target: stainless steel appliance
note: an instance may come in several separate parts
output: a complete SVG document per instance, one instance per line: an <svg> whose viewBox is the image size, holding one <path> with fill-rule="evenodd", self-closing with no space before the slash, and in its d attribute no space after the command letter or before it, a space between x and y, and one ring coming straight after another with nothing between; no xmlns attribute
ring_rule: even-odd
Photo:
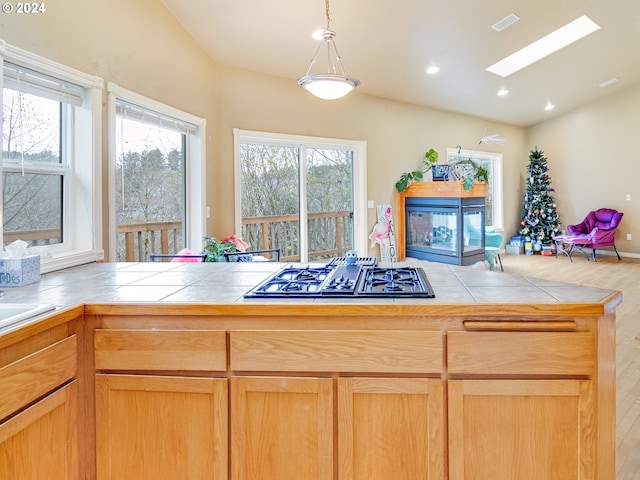
<svg viewBox="0 0 640 480"><path fill-rule="evenodd" d="M289 264L246 293L244 298L361 298L365 297L396 298L434 298L435 294L423 269L418 267L379 267L375 263L359 262L353 265L346 264L338 259L334 259L326 265L303 265Z"/></svg>

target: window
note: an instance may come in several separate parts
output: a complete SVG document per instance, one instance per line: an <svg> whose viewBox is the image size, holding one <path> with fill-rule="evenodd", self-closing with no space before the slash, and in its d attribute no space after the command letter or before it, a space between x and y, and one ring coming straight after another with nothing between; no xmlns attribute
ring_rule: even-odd
<svg viewBox="0 0 640 480"><path fill-rule="evenodd" d="M111 140L110 197L111 213L111 242L110 257L116 261L147 261L150 254L172 254L187 246L196 251L201 251L205 228L204 151L202 145L205 121L119 87L114 84L109 84Z"/></svg>
<svg viewBox="0 0 640 480"><path fill-rule="evenodd" d="M2 67L2 98L3 110L2 133L2 182L3 218L1 232L3 247L18 239L26 241L35 252L41 254L41 271L45 272L102 259L100 182L101 112L102 80L82 73L4 43L0 48L0 63Z"/></svg>
<svg viewBox="0 0 640 480"><path fill-rule="evenodd" d="M503 197L502 186L502 154L496 153L481 152L468 150L450 149L447 149L447 160L450 165L462 159L469 159L487 169L488 174L487 191L487 195L485 201L485 224L487 228L500 229L504 228L503 217L503 208L502 201Z"/></svg>
<svg viewBox="0 0 640 480"><path fill-rule="evenodd" d="M367 251L366 238L366 143L342 140L234 130L235 147L236 229L253 249L278 248L284 261L309 261L344 255L346 251L354 248L362 253Z"/></svg>

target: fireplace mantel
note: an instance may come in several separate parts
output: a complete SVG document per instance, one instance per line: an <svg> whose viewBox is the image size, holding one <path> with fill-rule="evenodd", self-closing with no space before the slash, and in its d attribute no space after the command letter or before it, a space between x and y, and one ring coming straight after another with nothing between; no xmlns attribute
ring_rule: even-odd
<svg viewBox="0 0 640 480"><path fill-rule="evenodd" d="M398 219L396 232L398 260L406 260L406 231L407 225L405 216L406 210L406 199L413 197L422 198L459 199L482 198L486 196L487 187L486 182L476 182L469 190L465 190L463 182L445 181L437 182L434 181L430 182L414 182L403 192L399 194L398 201Z"/></svg>

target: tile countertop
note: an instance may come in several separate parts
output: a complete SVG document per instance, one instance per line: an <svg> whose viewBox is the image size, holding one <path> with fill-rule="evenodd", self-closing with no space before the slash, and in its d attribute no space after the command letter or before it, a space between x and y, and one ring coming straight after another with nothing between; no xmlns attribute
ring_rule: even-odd
<svg viewBox="0 0 640 480"><path fill-rule="evenodd" d="M284 265L270 262L232 263L93 263L42 275L40 283L18 288L4 288L3 303L48 303L63 307L86 303L136 303L151 302L164 304L177 303L209 303L222 304L246 302L255 303L364 302L368 303L411 302L446 304L500 303L511 304L555 304L560 303L583 304L603 303L619 292L512 275L505 273L410 259L406 265L423 267L436 295L434 299L281 299L276 300L244 299L243 294Z"/></svg>

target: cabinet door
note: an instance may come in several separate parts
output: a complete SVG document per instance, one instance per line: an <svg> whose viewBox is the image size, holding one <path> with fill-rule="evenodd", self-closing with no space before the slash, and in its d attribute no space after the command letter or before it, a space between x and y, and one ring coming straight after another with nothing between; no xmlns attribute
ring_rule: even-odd
<svg viewBox="0 0 640 480"><path fill-rule="evenodd" d="M339 480L439 480L444 478L444 429L445 425L444 410L443 381L438 379L352 378L339 378L338 383L338 422Z"/></svg>
<svg viewBox="0 0 640 480"><path fill-rule="evenodd" d="M593 480L595 476L595 439L593 382L588 380L451 380L449 384L449 480Z"/></svg>
<svg viewBox="0 0 640 480"><path fill-rule="evenodd" d="M60 480L72 480L80 478L79 469L77 426L77 385L75 381L52 393L0 425L0 477L13 480L30 480L37 479Z"/></svg>
<svg viewBox="0 0 640 480"><path fill-rule="evenodd" d="M333 380L316 378L262 377L233 377L231 383L231 479L236 480L329 480L333 478Z"/></svg>
<svg viewBox="0 0 640 480"><path fill-rule="evenodd" d="M127 478L137 479L172 480L184 478L225 480L228 475L227 421L228 417L227 398L228 392L227 381L222 379L128 375L96 375L96 418L97 478L119 480Z"/></svg>

